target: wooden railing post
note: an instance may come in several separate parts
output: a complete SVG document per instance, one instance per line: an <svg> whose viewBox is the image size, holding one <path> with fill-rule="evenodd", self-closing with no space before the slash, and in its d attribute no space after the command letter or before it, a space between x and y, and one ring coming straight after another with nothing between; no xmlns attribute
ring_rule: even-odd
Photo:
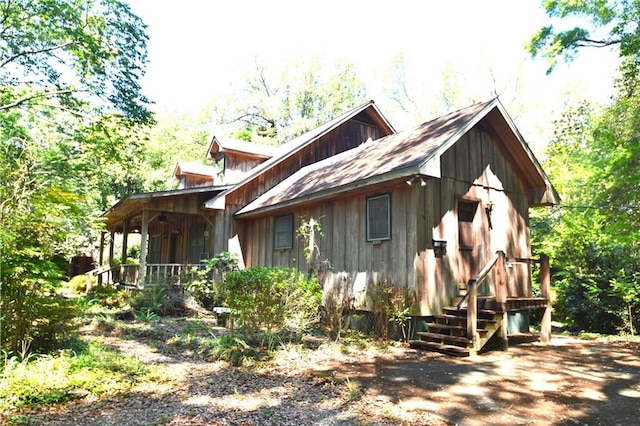
<svg viewBox="0 0 640 426"><path fill-rule="evenodd" d="M496 265L496 284L495 282L496 301L502 316L500 327L501 349L506 351L508 348L508 323L507 300L508 294L506 274L506 257L504 251L499 251L495 254L499 255Z"/></svg>
<svg viewBox="0 0 640 426"><path fill-rule="evenodd" d="M470 279L468 283L467 317L467 334L468 338L472 339L473 345L473 350L478 350L479 342L479 338L477 330L477 281L474 279Z"/></svg>
<svg viewBox="0 0 640 426"><path fill-rule="evenodd" d="M150 210L144 209L142 210L141 229L140 256L139 263L139 268L138 277L139 281L136 281L138 287L143 288L145 284L146 272L147 251L148 233L149 211Z"/></svg>
<svg viewBox="0 0 640 426"><path fill-rule="evenodd" d="M551 297L550 286L551 278L549 258L546 254L540 254L540 272L541 294L542 298L546 299L546 305L541 322L540 331L540 339L542 343L549 343L551 339Z"/></svg>

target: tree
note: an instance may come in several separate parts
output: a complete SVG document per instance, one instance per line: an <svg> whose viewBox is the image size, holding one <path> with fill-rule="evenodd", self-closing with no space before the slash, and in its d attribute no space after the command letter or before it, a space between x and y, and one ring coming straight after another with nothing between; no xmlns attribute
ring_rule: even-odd
<svg viewBox="0 0 640 426"><path fill-rule="evenodd" d="M254 72L242 81L233 84L231 93L218 98L216 104L211 106L211 116L215 117L218 125L231 126L231 132L237 137L257 142L274 143L281 143L301 134L331 119L366 100L365 86L359 82L353 64L346 61L335 64L323 64L319 58L286 66L279 75L274 73L256 59Z"/></svg>
<svg viewBox="0 0 640 426"><path fill-rule="evenodd" d="M551 18L558 18L560 24L577 21L580 25L570 26L566 29L558 29L551 25L545 26L533 35L528 45L528 51L533 56L541 56L547 59L549 65L548 73L552 72L556 65L561 61L572 61L580 50L587 47L596 48L617 48L621 60L622 82L627 90L635 91L640 63L640 31L637 24L640 14L640 2L633 0L614 1L610 0L545 0L543 4L544 9Z"/></svg>
<svg viewBox="0 0 640 426"><path fill-rule="evenodd" d="M622 77L619 82L617 98L608 106L600 110L584 104L569 111L556 123L554 139L547 149L546 167L561 194L563 204L546 215L533 217L535 237L539 239L539 249L552 253L555 259L554 278L559 297L555 307L558 314L579 329L608 332L624 331L634 333L639 321L637 308L640 304L640 248L639 244L640 183L640 139L637 134L640 123L640 97L637 92L640 38L637 21L640 11L640 2L634 1L558 0L545 2L545 9L550 16L565 20L570 17L581 17L585 25L559 31L552 26L545 27L532 37L529 47L530 54L546 56L550 64L549 72L561 60L572 60L581 48L617 46L621 62Z"/></svg>
<svg viewBox="0 0 640 426"><path fill-rule="evenodd" d="M108 194L123 196L143 188L144 182L140 166L142 153L137 148L136 125L151 123L152 117L138 84L146 59L146 36L144 24L132 13L127 5L115 0L76 1L72 0L8 0L0 4L0 348L14 354L30 349L46 349L64 334L63 326L68 317L46 293L57 285L65 273L65 259L92 240L99 211L112 201Z"/></svg>
<svg viewBox="0 0 640 426"><path fill-rule="evenodd" d="M146 108L147 100L140 92L139 80L147 61L146 45L147 39L145 24L132 12L127 4L117 0L6 0L0 6L0 111L18 107L36 114L44 108L54 105L77 114L87 113L89 105L99 106L98 112L117 111L128 119L138 122L150 122L152 113Z"/></svg>
<svg viewBox="0 0 640 426"><path fill-rule="evenodd" d="M587 104L581 104L568 109L555 124L554 139L548 144L544 166L561 195L562 204L548 211L532 214L534 250L548 253L554 260L553 281L558 297L554 306L556 316L578 329L611 333L623 331L632 332L637 328L640 297L635 288L640 288L640 252L638 242L637 198L640 194L634 180L638 171L631 170L638 157L638 144L625 135L638 125L632 118L632 111L623 110L621 102L615 102L610 107L599 109Z"/></svg>

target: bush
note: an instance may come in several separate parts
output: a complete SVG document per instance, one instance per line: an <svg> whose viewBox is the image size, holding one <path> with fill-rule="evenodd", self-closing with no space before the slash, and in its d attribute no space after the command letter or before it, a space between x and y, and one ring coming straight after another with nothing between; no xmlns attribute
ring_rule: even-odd
<svg viewBox="0 0 640 426"><path fill-rule="evenodd" d="M85 274L81 275L77 275L71 278L68 282L67 286L72 292L76 294L85 293L87 290L87 283L89 279L89 276ZM91 277L91 288L96 284L96 277Z"/></svg>
<svg viewBox="0 0 640 426"><path fill-rule="evenodd" d="M226 304L248 333L258 333L264 330L268 334L285 330L300 332L308 328L319 320L319 316L322 296L322 289L315 279L307 279L299 270L288 268L281 268L254 267L243 270L228 272L219 287L219 292Z"/></svg>
<svg viewBox="0 0 640 426"><path fill-rule="evenodd" d="M120 308L124 306L128 303L131 294L126 290L121 290L111 286L98 285L93 287L87 294L88 300L94 300L100 303L101 305L112 308Z"/></svg>
<svg viewBox="0 0 640 426"><path fill-rule="evenodd" d="M45 352L60 347L71 336L73 331L78 325L75 320L78 314L77 304L73 301L57 296L48 296L37 293L26 286L3 288L3 298L0 304L0 348L13 355L24 355L32 351L39 352Z"/></svg>
<svg viewBox="0 0 640 426"><path fill-rule="evenodd" d="M204 308L211 309L216 306L223 304L218 295L216 283L222 280L227 272L238 270L239 260L235 255L229 252L220 252L217 256L203 261L205 266L194 267L190 278L187 282L186 289Z"/></svg>
<svg viewBox="0 0 640 426"><path fill-rule="evenodd" d="M403 341L407 341L411 336L412 332L411 327L410 314L413 304L406 289L385 280L374 285L371 292L373 331L376 336L385 340L389 338L389 330L390 326L394 326L397 332L401 332Z"/></svg>
<svg viewBox="0 0 640 426"><path fill-rule="evenodd" d="M131 299L130 303L133 309L137 312L143 312L158 314L164 313L165 311L164 307L167 300L167 286L159 284L151 286L148 286L140 291Z"/></svg>
<svg viewBox="0 0 640 426"><path fill-rule="evenodd" d="M257 358L259 354L257 350L251 347L241 339L234 337L225 336L213 340L211 345L205 352L205 356L209 359L226 361L235 366L241 366L245 360Z"/></svg>
<svg viewBox="0 0 640 426"><path fill-rule="evenodd" d="M135 310L138 315L142 315L146 317L153 317L153 314L163 316L180 316L188 314L190 311L198 309L200 305L196 299L181 286L170 283L161 283L147 286L136 294L130 301L131 307Z"/></svg>

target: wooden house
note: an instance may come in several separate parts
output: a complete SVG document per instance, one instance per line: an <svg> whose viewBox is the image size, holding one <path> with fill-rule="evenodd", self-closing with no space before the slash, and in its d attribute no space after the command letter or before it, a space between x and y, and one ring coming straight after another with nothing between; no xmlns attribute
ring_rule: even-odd
<svg viewBox="0 0 640 426"><path fill-rule="evenodd" d="M548 336L549 320L548 282L543 287L543 298L532 298L531 266L532 262L528 207L557 204L559 196L498 99L467 107L398 134L371 101L279 147L260 163L244 164L246 175L225 185L209 187L207 193L172 192L144 198L129 197L106 214L110 231L125 231L125 223L141 223L143 238L165 217L189 231L186 236L159 243L157 259L177 263L196 260L195 251L210 254L229 249L228 240L237 235L246 265L287 266L307 270L303 244L295 233L302 220L314 219L321 224L323 235L316 240L320 252L332 266L322 275L325 293L338 292L351 294L358 309L371 309L369 293L376 284L391 283L405 289L412 299L412 316L432 321L420 334L422 346L441 346L465 355L478 350L497 331L506 343L509 312L545 309L543 334ZM233 151L215 140L210 147L209 157L220 160L220 153ZM143 258L139 269L142 280L152 272ZM141 256L150 260L157 244L151 242L149 254L143 248ZM189 208L183 208L183 197L190 197Z"/></svg>

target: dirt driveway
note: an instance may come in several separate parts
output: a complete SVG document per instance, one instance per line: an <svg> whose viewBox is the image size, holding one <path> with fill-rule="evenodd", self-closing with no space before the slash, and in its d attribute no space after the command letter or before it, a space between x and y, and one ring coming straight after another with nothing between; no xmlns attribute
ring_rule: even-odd
<svg viewBox="0 0 640 426"><path fill-rule="evenodd" d="M555 335L551 344L545 347L535 342L513 344L508 352L494 351L471 358L455 358L440 355L416 353L403 359L375 359L367 363L336 366L336 374L354 378L367 387L367 392L411 410L423 410L436 414L453 423L464 425L568 424L589 425L625 425L640 424L640 345L636 342L595 340L591 341Z"/></svg>
<svg viewBox="0 0 640 426"><path fill-rule="evenodd" d="M32 425L84 425L107 426L134 425L198 426L223 425L413 425L446 426L453 425L640 425L640 341L608 340L585 340L555 335L550 345L544 346L532 341L511 345L508 352L494 351L471 358L456 358L395 345L381 349L372 344L362 346L325 341L315 351L296 347L274 353L273 360L250 367L234 368L222 361L208 362L195 354L184 351L166 343L184 329L186 321L157 323L155 332L132 334L132 330L93 337L114 350L136 358L146 364L162 366L165 376L157 383L146 383L123 395L97 399L90 396L61 406L37 407L27 413Z"/></svg>

